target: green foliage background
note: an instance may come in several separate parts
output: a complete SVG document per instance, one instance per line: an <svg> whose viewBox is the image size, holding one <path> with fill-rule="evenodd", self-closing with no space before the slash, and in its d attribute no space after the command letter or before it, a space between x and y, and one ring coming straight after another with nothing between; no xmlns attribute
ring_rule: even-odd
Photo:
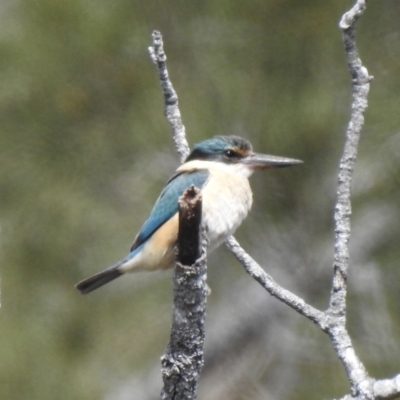
<svg viewBox="0 0 400 400"><path fill-rule="evenodd" d="M333 244L332 216L337 169L350 107L350 82L337 23L342 13L353 3L347 0L189 1L19 0L0 3L0 196L1 258L0 361L0 399L123 399L116 392L134 376L146 376L158 361L169 337L172 298L170 273L139 274L119 280L88 296L80 296L72 286L79 280L115 262L124 255L166 180L178 164L165 118L157 74L147 52L153 29L163 32L171 78L177 91L190 144L216 134L239 134L251 139L256 150L305 160L303 167L257 174L252 181L255 195L254 209L236 237L276 279L318 307L325 308L329 294ZM378 377L389 377L400 371L399 253L400 59L400 3L395 0L371 0L357 32L361 57L374 78L354 182L353 226L348 323L357 350L371 373ZM237 360L246 357L247 346L230 351L230 370L218 369L219 358L214 356L213 380L230 388L218 397L200 382L200 399L319 399L339 396L348 391L346 379L327 338L309 323L263 293L223 247L209 259L209 285L214 289L209 301L209 328L222 323L218 315L234 319L236 307L248 305L248 314L252 314L252 292L265 297L265 318L271 319L268 329L260 325L247 341L258 345L246 371L231 375ZM267 345L255 340L269 336Z"/></svg>

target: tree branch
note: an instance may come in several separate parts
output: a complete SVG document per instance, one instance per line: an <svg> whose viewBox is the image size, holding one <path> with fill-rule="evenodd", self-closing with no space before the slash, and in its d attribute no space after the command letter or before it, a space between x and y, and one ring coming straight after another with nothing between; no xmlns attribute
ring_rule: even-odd
<svg viewBox="0 0 400 400"><path fill-rule="evenodd" d="M191 400L196 398L197 384L203 364L203 352L205 332L205 312L207 292L206 279L206 251L207 243L205 239L201 240L201 226L201 218L202 202L200 190L192 186L186 190L179 200L179 219L178 252L174 276L174 306L170 340L165 355L161 358L164 387L161 394L161 400Z"/></svg>
<svg viewBox="0 0 400 400"><path fill-rule="evenodd" d="M163 47L163 42L161 33L155 30L152 34L153 46L149 47L150 56L157 68L164 98L165 110L165 114L170 124L172 135L175 145L175 147L180 157L180 161L183 162L189 154L189 147L186 139L185 128L182 122L181 115L178 104L178 97L174 89L170 80L166 64L166 56Z"/></svg>
<svg viewBox="0 0 400 400"><path fill-rule="evenodd" d="M270 294L289 306L318 325L321 329L326 330L327 326L327 320L323 312L309 305L301 298L292 293L275 282L272 277L265 272L262 268L250 255L246 253L233 236L230 236L225 243L230 251L231 250L237 259L243 266L248 274L264 287Z"/></svg>
<svg viewBox="0 0 400 400"><path fill-rule="evenodd" d="M394 399L400 397L400 373L392 379L387 379L375 381L373 388L374 393L377 399Z"/></svg>
<svg viewBox="0 0 400 400"><path fill-rule="evenodd" d="M374 399L383 399L390 400L398 398L400 395L400 374L391 379L378 380L374 382L373 387L373 391ZM361 395L358 395L354 397L350 395L347 395L337 400L365 400L365 397Z"/></svg>
<svg viewBox="0 0 400 400"><path fill-rule="evenodd" d="M352 100L350 120L347 129L343 155L340 161L338 178L337 199L334 215L335 227L335 246L333 270L333 281L329 306L326 314L330 316L332 322L328 331L335 349L346 370L350 383L352 396L360 395L366 399L374 399L373 386L374 380L369 377L365 368L357 356L352 345L350 337L345 326L346 322L346 306L347 280L349 264L350 217L351 213L351 185L353 172L361 130L364 123L364 114L368 105L367 100L371 78L367 70L361 63L355 41L355 30L356 22L366 9L366 0L358 0L351 10L344 14L339 25L342 30L343 40L348 66L352 79Z"/></svg>
<svg viewBox="0 0 400 400"><path fill-rule="evenodd" d="M346 312L346 304L347 278L349 262L349 252L348 245L350 237L350 223L351 207L350 192L353 172L361 130L364 123L364 114L367 108L367 98L371 79L366 68L362 64L358 54L355 39L355 23L365 10L365 0L358 0L356 4L349 12L345 13L339 25L343 32L343 39L348 66L352 77L352 98L351 115L346 134L344 150L339 167L337 198L334 215L335 225L335 244L333 285L331 293L329 311L332 315L344 317Z"/></svg>

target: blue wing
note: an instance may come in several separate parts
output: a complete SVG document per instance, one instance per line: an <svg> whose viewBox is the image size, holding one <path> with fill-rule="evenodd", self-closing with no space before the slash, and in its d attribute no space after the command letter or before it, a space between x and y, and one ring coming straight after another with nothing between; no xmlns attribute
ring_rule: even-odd
<svg viewBox="0 0 400 400"><path fill-rule="evenodd" d="M209 171L205 169L200 170L184 171L175 175L170 179L157 200L151 212L149 217L140 230L131 248L131 252L143 244L158 228L172 217L178 210L178 199L186 189L193 185L201 189L207 181L209 176Z"/></svg>

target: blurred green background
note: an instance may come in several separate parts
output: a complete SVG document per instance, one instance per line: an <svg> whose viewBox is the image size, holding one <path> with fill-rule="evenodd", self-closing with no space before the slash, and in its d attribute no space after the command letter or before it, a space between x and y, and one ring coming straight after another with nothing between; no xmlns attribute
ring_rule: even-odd
<svg viewBox="0 0 400 400"><path fill-rule="evenodd" d="M163 32L170 75L179 96L181 111L190 144L217 134L239 134L251 140L257 151L305 160L304 166L256 174L252 179L255 203L251 214L236 235L240 242L276 280L319 308L327 307L333 255L333 213L337 169L349 114L350 82L337 22L353 1L269 0L233 1L79 0L3 0L0 5L0 177L1 302L0 319L0 398L18 400L77 399L138 400L157 399L161 387L159 361L168 340L172 307L171 272L133 275L117 281L85 297L78 294L73 284L123 257L164 184L178 164L164 112L158 77L147 51L154 28ZM396 0L371 0L356 33L362 59L374 78L354 179L348 325L357 351L374 377L389 377L400 371L399 243L400 101L400 3ZM200 381L199 400L316 399L339 397L349 391L346 377L327 337L309 322L275 300L251 279L224 246L209 257L209 284L213 290L208 302L205 368Z"/></svg>

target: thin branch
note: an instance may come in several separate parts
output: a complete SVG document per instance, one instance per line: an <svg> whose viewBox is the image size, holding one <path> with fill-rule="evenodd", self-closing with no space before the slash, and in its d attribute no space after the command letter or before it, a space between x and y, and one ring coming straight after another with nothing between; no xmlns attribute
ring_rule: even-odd
<svg viewBox="0 0 400 400"><path fill-rule="evenodd" d="M152 34L153 46L149 47L149 52L152 60L157 67L164 98L165 110L165 114L170 124L175 147L180 157L181 163L185 160L189 154L189 147L186 139L185 128L182 122L181 115L178 104L178 97L174 89L170 80L166 64L166 56L163 47L163 42L161 33L155 30Z"/></svg>
<svg viewBox="0 0 400 400"><path fill-rule="evenodd" d="M349 264L349 250L348 245L350 237L350 223L351 207L350 192L353 172L361 130L364 123L364 114L368 105L367 100L371 78L359 58L355 40L355 23L365 10L366 6L366 0L358 0L354 7L342 17L339 25L343 32L343 39L348 66L352 77L352 98L351 115L346 134L344 150L339 167L337 198L334 215L335 225L335 244L333 285L331 294L329 311L332 315L345 317L346 309L347 277Z"/></svg>
<svg viewBox="0 0 400 400"><path fill-rule="evenodd" d="M271 295L275 297L315 323L323 330L327 330L327 320L323 312L315 308L308 304L301 298L292 293L275 282L271 276L267 274L255 260L250 255L246 253L233 236L230 236L225 243L245 269L247 273L265 288Z"/></svg>
<svg viewBox="0 0 400 400"><path fill-rule="evenodd" d="M400 374L391 379L380 380L374 381L373 387L374 399L381 399L390 400L398 398L400 395ZM337 400L363 400L366 398L361 395L358 395L354 397L350 395L347 395Z"/></svg>
<svg viewBox="0 0 400 400"><path fill-rule="evenodd" d="M373 391L377 399L394 399L400 397L400 374L391 379L379 380L374 383Z"/></svg>
<svg viewBox="0 0 400 400"><path fill-rule="evenodd" d="M371 79L366 68L362 65L356 45L355 36L356 22L366 9L366 0L358 0L351 10L344 14L339 25L342 30L343 40L348 66L352 79L352 100L350 120L347 129L343 155L340 161L338 178L337 199L334 215L335 227L335 248L333 268L333 281L329 307L326 313L332 317L332 323L328 331L335 349L346 370L350 383L352 396L360 395L366 399L374 399L373 387L374 381L368 374L364 366L357 356L352 345L350 337L346 329L346 300L349 263L350 220L351 210L351 187L353 171L356 158L359 139L364 122L364 114L368 105L367 100Z"/></svg>

